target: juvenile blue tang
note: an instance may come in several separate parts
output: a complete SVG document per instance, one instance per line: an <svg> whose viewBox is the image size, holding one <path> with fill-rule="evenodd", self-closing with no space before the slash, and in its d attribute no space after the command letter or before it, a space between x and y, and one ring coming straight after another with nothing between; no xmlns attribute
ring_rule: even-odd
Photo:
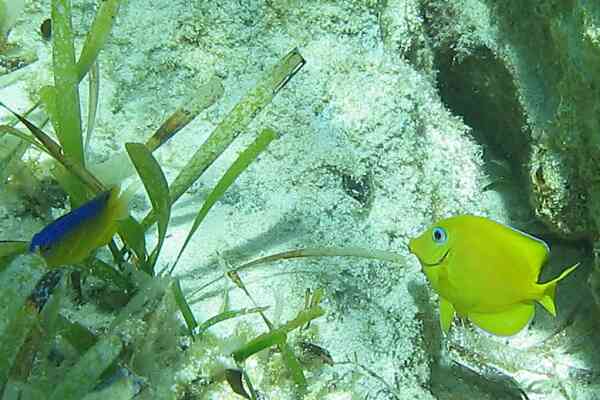
<svg viewBox="0 0 600 400"><path fill-rule="evenodd" d="M440 322L444 333L449 330L455 313L468 319L476 325L490 333L502 336L514 335L525 327L534 315L534 301L539 302L551 315L556 316L554 300L557 283L574 270L578 264L566 269L556 278L546 283L537 283L541 269L548 259L549 248L542 240L486 218L469 215L460 215L439 221L419 236L409 241L409 250L417 256L432 287L439 294Z"/></svg>
<svg viewBox="0 0 600 400"><path fill-rule="evenodd" d="M118 221L127 217L128 213L128 201L119 195L119 189L115 187L102 193L75 209L55 220L33 236L29 246L30 252L38 252L45 260L49 267L78 263L84 260L94 249L108 244L118 229Z"/></svg>

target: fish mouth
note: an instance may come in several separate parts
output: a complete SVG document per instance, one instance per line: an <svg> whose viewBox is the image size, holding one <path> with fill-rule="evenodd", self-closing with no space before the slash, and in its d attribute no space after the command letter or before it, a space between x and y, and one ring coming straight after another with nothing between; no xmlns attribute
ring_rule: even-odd
<svg viewBox="0 0 600 400"><path fill-rule="evenodd" d="M437 266L444 262L450 251L450 249L448 249L441 257L437 262L429 263L425 262L421 259L420 258L421 264L425 267L432 267Z"/></svg>

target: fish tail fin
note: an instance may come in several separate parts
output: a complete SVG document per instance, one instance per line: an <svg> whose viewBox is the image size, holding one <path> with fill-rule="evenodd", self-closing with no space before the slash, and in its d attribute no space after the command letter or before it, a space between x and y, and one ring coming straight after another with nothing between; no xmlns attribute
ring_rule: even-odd
<svg viewBox="0 0 600 400"><path fill-rule="evenodd" d="M563 271L558 277L554 279L549 282L542 284L542 293L541 297L538 301L552 316L556 316L556 307L554 302L555 298L556 287L559 281L560 281L568 275L579 266L579 262Z"/></svg>
<svg viewBox="0 0 600 400"><path fill-rule="evenodd" d="M119 186L112 186L110 189L110 196L105 210L100 218L96 223L97 234L94 243L94 247L100 247L108 244L117 231L118 229L118 221L120 221L128 218L129 214L129 203L135 192L129 186L125 191L121 192Z"/></svg>
<svg viewBox="0 0 600 400"><path fill-rule="evenodd" d="M140 188L140 184L134 183L129 186L123 191L119 193L120 190L118 186L112 187L113 193L111 194L115 197L112 197L114 210L113 212L116 220L122 220L127 218L129 214L129 204L131 200Z"/></svg>
<svg viewBox="0 0 600 400"><path fill-rule="evenodd" d="M127 196L127 193L122 193L116 200L115 209L114 214L115 212L115 220L123 220L127 218L129 214L129 203L130 197Z"/></svg>

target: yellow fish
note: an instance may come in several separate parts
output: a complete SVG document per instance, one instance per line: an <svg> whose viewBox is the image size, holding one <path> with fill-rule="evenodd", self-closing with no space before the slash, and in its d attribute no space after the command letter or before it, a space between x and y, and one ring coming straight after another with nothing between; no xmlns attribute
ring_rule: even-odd
<svg viewBox="0 0 600 400"><path fill-rule="evenodd" d="M409 251L417 256L432 287L439 295L440 321L443 332L448 332L455 313L466 318L484 330L496 335L505 336L514 335L525 327L534 315L534 301L538 302L552 315L557 316L554 301L556 284L576 268L577 264L565 270L556 278L546 283L537 283L541 269L548 259L549 248L542 240L483 217L467 215L461 215L439 221L422 234L409 242Z"/></svg>
<svg viewBox="0 0 600 400"><path fill-rule="evenodd" d="M47 266L52 267L79 263L86 259L92 251L107 244L115 234L118 228L118 221L124 219L128 216L128 204L129 194L119 195L119 187L113 187L54 221L33 236L29 246L29 251L38 253L45 259Z"/></svg>

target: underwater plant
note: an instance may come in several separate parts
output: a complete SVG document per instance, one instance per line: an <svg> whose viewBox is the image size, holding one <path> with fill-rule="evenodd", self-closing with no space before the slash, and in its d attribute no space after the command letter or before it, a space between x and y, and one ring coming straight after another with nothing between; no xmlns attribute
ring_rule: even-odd
<svg viewBox="0 0 600 400"><path fill-rule="evenodd" d="M71 212L50 223L28 241L7 241L0 243L0 260L4 268L20 253L38 253L48 268L47 277L40 280L34 293L43 293L43 298L19 298L14 313L8 316L9 324L1 335L0 390L5 395L19 395L25 398L78 399L93 393L114 390L117 385L101 390L98 383L118 373L117 360L127 363L128 353L135 354L128 370L144 373L139 361L161 336L161 330L156 330L156 339L151 335L125 343L119 331L124 323L136 314L159 321L176 316L173 307L181 312L188 328L187 333L172 335L168 358L175 357L181 352L175 342L186 336L195 338L198 325L187 303L177 279L156 276L154 268L166 234L171 205L233 141L258 112L266 105L304 63L297 50L293 51L260 82L217 129L170 188L159 165L151 153L219 98L219 86L212 80L212 95L176 111L145 144L127 143L127 153L149 196L158 225L159 239L155 248L147 254L143 227L126 213L129 194L119 195L118 187L108 188L87 168L78 89L79 83L93 68L97 56L107 38L120 4L119 0L107 0L99 8L79 58L75 58L70 1L52 1L54 85L41 90L41 104L49 117L58 139L58 143L20 113L13 113L31 134L7 125L1 127L0 132L18 138L19 147L12 149L5 160L7 166L19 160L29 147L46 153L53 158L59 167L55 177L68 195L72 206ZM88 275L112 285L124 295L124 306L114 319L108 332L99 335L61 315L60 310L67 288L61 266L71 265L73 285L80 286L80 274ZM273 333L238 346L235 358L240 362L264 348L276 345L284 346L287 333L324 312L316 305L306 314L300 313L297 322L273 328ZM242 153L233 173L229 173L200 211L194 229L227 188L276 136L273 130L265 130L248 150ZM31 362L35 359L42 364L44 372L62 380L61 384L45 381L33 374ZM151 382L145 386L152 392L170 391L177 378L175 369L169 377L170 383ZM205 330L226 318L216 316L203 324L201 346L216 339ZM52 367L50 351L67 357L72 368ZM95 257L96 249L109 243L114 264ZM213 376L208 381L220 381L225 375L212 368ZM69 355L63 343L58 341L59 335L76 350ZM112 236L118 232L125 247L120 250ZM262 309L231 313L227 318L237 317ZM131 379L123 379L130 391L134 386ZM183 386L171 396L178 396L186 390ZM179 323L171 321L172 330L178 331ZM165 376L158 377L147 371L152 379L164 380ZM296 359L290 352L289 363ZM298 374L297 360L293 369Z"/></svg>
<svg viewBox="0 0 600 400"><path fill-rule="evenodd" d="M97 58L109 35L121 2L117 0L101 2L78 58L75 53L75 38L71 22L71 1L52 0L52 47L54 84L41 89L39 103L25 113L14 112L5 101L0 104L17 118L14 124L0 126L0 135L16 143L0 159L6 167L0 186L18 170L32 168L21 159L27 151L45 153L53 162L53 177L68 197L71 211L48 224L28 241L0 241L0 273L28 258L42 265L46 273L29 283L35 287L30 295L15 298L13 308L7 314L7 326L0 334L0 393L8 397L61 399L128 398L166 398L199 397L226 381L233 391L243 397L255 399L259 396L244 368L246 359L266 349L275 347L281 356L280 366L300 396L305 392L308 383L289 336L324 314L318 290L293 319L281 324L272 323L244 285L240 273L271 261L300 257L331 256L356 256L399 262L402 258L394 254L360 249L309 248L267 256L230 269L222 278L231 280L256 305L251 308L225 311L199 322L190 307L193 296L201 295L214 281L191 293L185 293L178 279L171 276L179 258L211 209L235 181L278 136L274 129L266 128L238 156L204 200L175 262L157 270L157 262L167 234L172 206L233 142L306 63L298 50L293 49L271 68L222 120L170 185L153 153L223 95L223 88L218 78L211 78L194 100L181 106L143 143L127 143L124 151L106 164L123 166L125 174L135 173L140 179L152 206L150 214L140 222L127 213L127 204L135 188L120 191L118 176L108 177L88 163L86 153L98 103ZM97 330L70 319L64 313L64 307L74 298L81 298L82 289L91 282L102 282L97 300L111 308L113 314L108 326ZM268 329L260 335L248 330L232 333L233 344L210 333L209 329L217 323L258 313ZM90 77L87 127L83 128L79 86L86 75ZM43 109L52 126L56 140L28 118L31 111ZM145 234L156 222L158 234L155 248L147 249ZM99 250L106 245L110 248L110 259ZM303 346L317 353L318 346L308 343ZM27 130L15 127L20 122Z"/></svg>

